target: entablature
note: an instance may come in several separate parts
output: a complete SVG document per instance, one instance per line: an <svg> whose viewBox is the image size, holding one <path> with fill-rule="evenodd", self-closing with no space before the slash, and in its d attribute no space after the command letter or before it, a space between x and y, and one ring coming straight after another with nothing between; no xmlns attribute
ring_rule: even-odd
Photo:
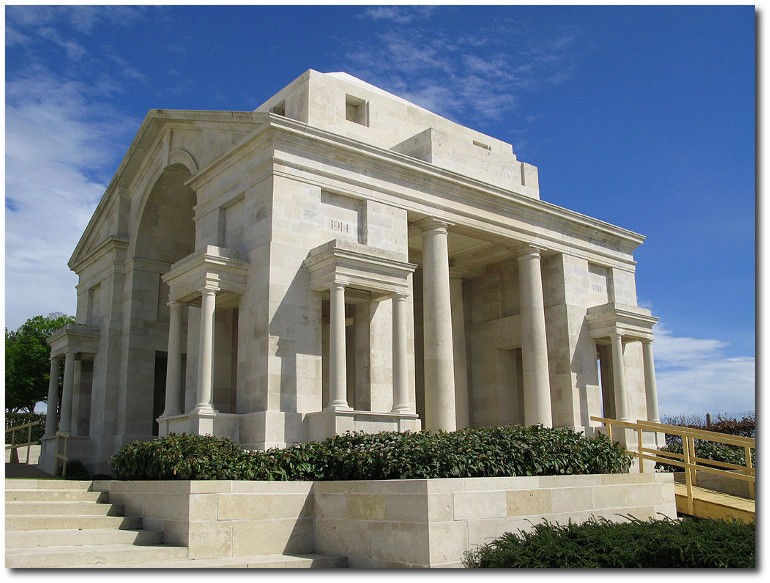
<svg viewBox="0 0 770 583"><path fill-rule="evenodd" d="M586 318L590 336L594 339L605 339L615 335L632 340L652 340L653 336L652 328L659 319L651 315L650 311L643 308L610 302L605 304L588 308Z"/></svg>
<svg viewBox="0 0 770 583"><path fill-rule="evenodd" d="M63 355L69 352L84 354L95 354L98 350L99 338L100 334L98 329L85 324L71 323L56 331L46 339L51 348L51 356L54 357Z"/></svg>
<svg viewBox="0 0 770 583"><path fill-rule="evenodd" d="M242 259L235 250L210 245L192 254L173 264L170 270L162 276L163 281L169 285L169 301L191 302L197 300L200 296L201 290L208 289L221 293L222 301L226 301L229 296L241 296L246 291L249 262Z"/></svg>
<svg viewBox="0 0 770 583"><path fill-rule="evenodd" d="M417 267L417 265L397 260L385 251L364 245L341 241L335 239L310 251L304 263L310 274L310 289L321 292L328 290L335 283L370 292L373 299L384 299L398 293L405 294L410 293L409 277Z"/></svg>

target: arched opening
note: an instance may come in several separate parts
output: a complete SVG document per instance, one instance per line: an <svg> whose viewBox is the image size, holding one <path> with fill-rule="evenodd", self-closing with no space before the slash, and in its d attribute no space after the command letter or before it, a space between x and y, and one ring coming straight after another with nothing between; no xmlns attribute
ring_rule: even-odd
<svg viewBox="0 0 770 583"><path fill-rule="evenodd" d="M169 288L161 279L174 263L193 253L195 246L195 232L194 209L196 202L196 193L184 183L191 177L190 171L182 165L176 164L165 169L152 187L144 205L136 234L132 268L126 276L131 298L128 349L128 368L126 372L125 415L126 434L142 436L157 435L158 429L156 418L161 414L165 393L165 365L167 354L169 311L168 302Z"/></svg>
<svg viewBox="0 0 770 583"><path fill-rule="evenodd" d="M184 183L190 177L190 173L184 166L175 165L167 168L155 183L145 205L137 234L135 261L145 264L149 270L157 273L157 280L159 287L156 321L168 322L169 317L168 302L168 289L160 279L160 275L168 271L171 265L190 254L194 251L195 239L194 207L196 203L195 192Z"/></svg>

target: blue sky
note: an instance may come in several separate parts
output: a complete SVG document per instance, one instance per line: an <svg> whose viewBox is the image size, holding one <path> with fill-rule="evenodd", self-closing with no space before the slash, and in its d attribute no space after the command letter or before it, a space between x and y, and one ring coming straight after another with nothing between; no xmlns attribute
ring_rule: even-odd
<svg viewBox="0 0 770 583"><path fill-rule="evenodd" d="M661 413L672 415L754 410L755 322L755 14L754 6L606 7L556 6L418 6L272 6L191 7L9 6L5 8L6 59L5 164L5 325L13 330L31 316L57 311L74 314L76 276L65 267L70 253L149 108L252 110L310 67L323 72L344 71L456 121L513 144L519 159L538 166L542 199L648 236L636 253L638 302L657 315L655 351Z"/></svg>

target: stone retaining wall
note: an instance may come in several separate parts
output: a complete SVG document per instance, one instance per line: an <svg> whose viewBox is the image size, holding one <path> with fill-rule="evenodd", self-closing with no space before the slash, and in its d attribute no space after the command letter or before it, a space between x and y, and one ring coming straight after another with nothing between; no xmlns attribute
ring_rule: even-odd
<svg viewBox="0 0 770 583"><path fill-rule="evenodd" d="M317 553L346 556L350 567L459 567L464 553L509 531L530 530L538 522L582 522L595 515L618 521L629 515L642 519L664 516L676 517L672 474L646 474L410 480L310 482L246 482L232 481L141 482L97 481L94 489L108 491L111 501L125 503L127 514L143 515L145 528L163 530L169 543L189 546L190 559L288 553Z"/></svg>

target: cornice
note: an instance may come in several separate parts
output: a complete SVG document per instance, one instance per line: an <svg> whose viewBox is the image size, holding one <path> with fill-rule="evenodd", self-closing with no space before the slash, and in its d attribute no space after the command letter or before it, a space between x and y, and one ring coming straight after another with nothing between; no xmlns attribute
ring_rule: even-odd
<svg viewBox="0 0 770 583"><path fill-rule="evenodd" d="M125 187L130 183L132 173L145 162L141 151L154 144L164 127L170 124L181 126L190 126L202 122L209 122L209 127L226 127L232 124L234 129L245 124L252 124L256 127L260 116L252 112L208 110L175 110L151 109L147 113L91 217L70 258L70 262L77 262L76 258L85 244L89 234L102 219L114 197L119 196L121 187Z"/></svg>
<svg viewBox="0 0 770 583"><path fill-rule="evenodd" d="M362 142L283 117L273 115L270 119L270 127L281 131L281 135L292 135L316 143L318 150L328 155L329 149L334 147L347 151L354 157L379 160L386 162L388 166L394 166L418 173L425 177L456 185L463 191L463 195L467 196L469 192L485 198L499 201L508 206L512 202L526 209L572 223L577 223L612 236L633 242L637 246L644 241L645 236L569 209L542 200L489 184L408 156ZM280 158L280 151L276 151L275 157ZM288 159L280 162L292 164Z"/></svg>
<svg viewBox="0 0 770 583"><path fill-rule="evenodd" d="M92 263L108 252L120 250L127 250L129 243L127 238L115 236L110 236L101 242L90 252L76 260L74 259L75 253L68 263L68 267L76 273L80 273L85 263Z"/></svg>

